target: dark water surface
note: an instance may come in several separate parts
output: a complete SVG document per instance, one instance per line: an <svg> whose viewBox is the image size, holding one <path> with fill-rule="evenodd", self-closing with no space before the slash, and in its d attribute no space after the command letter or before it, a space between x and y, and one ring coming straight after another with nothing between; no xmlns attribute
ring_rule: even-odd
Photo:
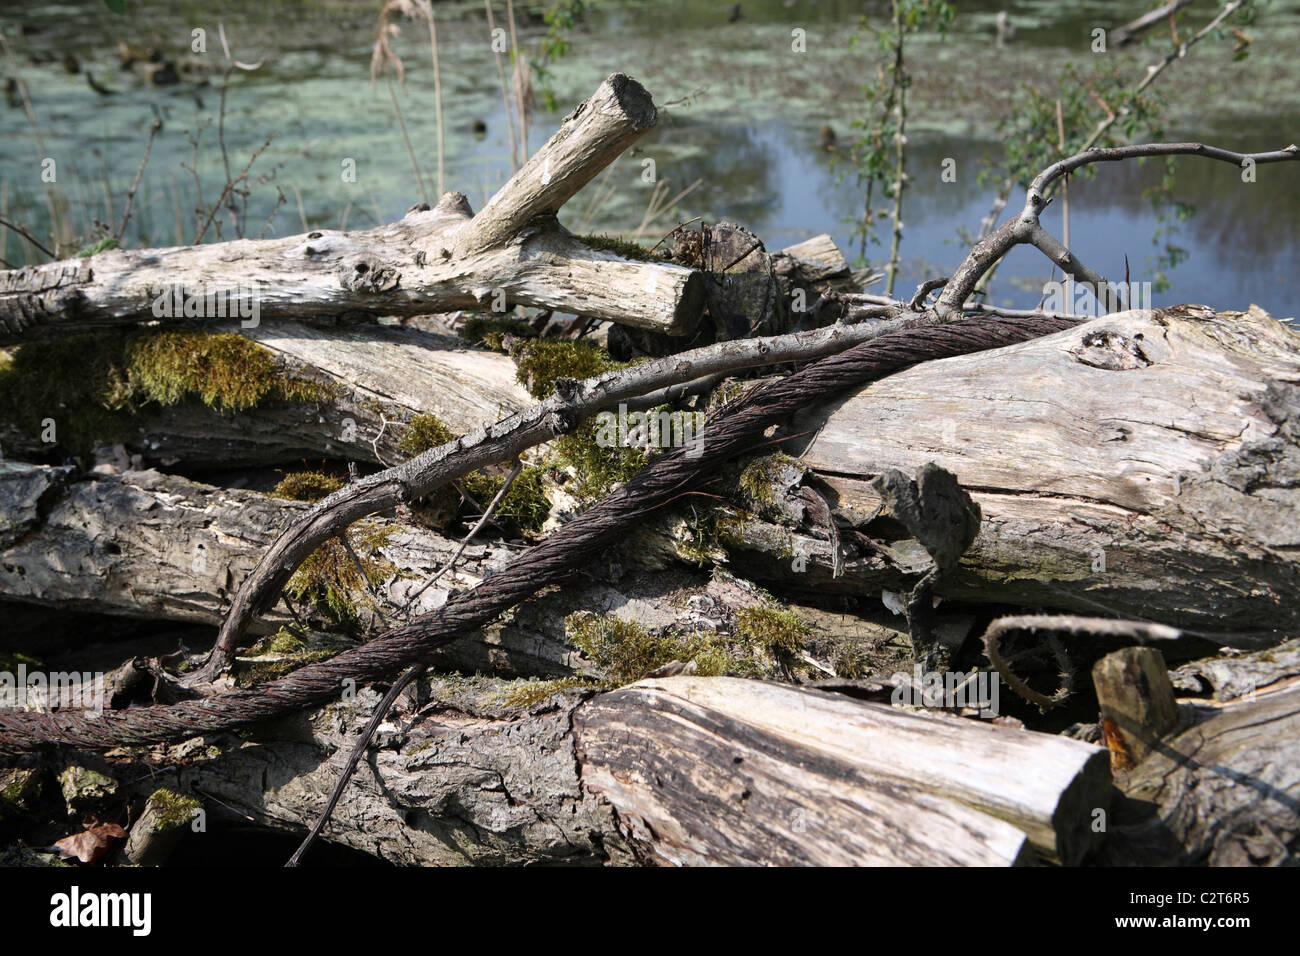
<svg viewBox="0 0 1300 956"><path fill-rule="evenodd" d="M226 182L217 136L219 81L152 87L119 67L118 39L185 57L194 28L207 30L209 64L221 66L218 22L224 25L236 58L263 66L232 76L223 134L234 173L271 132L280 134L254 166L248 234L287 235L315 227L364 228L399 217L421 197L385 81L370 86L369 63L378 3L269 0L172 3L130 0L126 17L112 15L99 0L0 5L0 23L12 51L3 68L30 88L37 134L20 102L0 106L0 215L24 221L47 238L52 217L69 253L91 232L94 218L116 224L156 111L163 119L126 238L132 246L190 243L195 230L195 169L208 205ZM640 239L655 241L682 218L731 218L752 227L773 248L826 231L853 257L860 253L847 220L861 208L861 191L817 142L824 123L846 139L876 65L872 44L848 45L863 9L878 18L881 7L824 0L745 0L734 23L731 2L639 3L609 0L586 14L552 80L563 113L617 69L640 79L666 109L657 128L567 206L561 218L574 231L637 232L653 187L641 180L644 159L651 158L672 193L699 184L640 231ZM1142 3L958 2L959 18L946 42L919 39L908 54L913 68L903 270L896 291L905 294L922 278L949 273L967 249L958 233L975 231L993 196L975 177L982 159L1000 159L996 127L1025 83L1053 90L1065 66L1113 68L1136 80L1159 53L1152 48L1090 53L1090 30L1117 25L1141 10ZM1186 159L1179 166L1179 195L1199 210L1172 238L1191 253L1154 303L1201 302L1225 309L1258 303L1279 317L1295 315L1300 297L1300 164L1259 168L1257 182L1247 185L1230 165ZM1204 43L1161 76L1168 139L1195 139L1239 150L1278 149L1300 138L1300 1L1275 0L1264 7L1250 59L1234 64L1227 43ZM436 4L446 119L446 188L464 191L476 208L511 172L504 110L482 2ZM1155 216L1141 193L1159 178L1155 165L1122 164L1070 187L1071 243L1086 263L1118 280L1127 254L1134 281L1152 278ZM436 142L428 35L422 26L408 22L395 44L408 70L398 97L429 195L436 194ZM1005 305L1034 305L1050 269L1039 253L1020 249L998 273L992 299ZM991 25L1004 8L1019 31L1005 50L994 49ZM542 30L535 8L519 5L521 41L533 45ZM561 114L536 113L529 141L535 149L557 125ZM19 265L29 250L5 232L0 257ZM1195 2L1185 23L1199 27L1220 7ZM41 182L41 160L56 160L57 183ZM791 51L791 30L806 30L807 53ZM941 164L956 160L957 182L940 181ZM887 245L864 250L874 265L887 258ZM355 160L356 183L342 182L340 169ZM1043 223L1060 234L1060 212L1054 207ZM82 72L69 74L61 61L74 55ZM287 198L268 228L279 187ZM86 73L115 94L92 91ZM486 123L486 135L471 132L475 119Z"/></svg>

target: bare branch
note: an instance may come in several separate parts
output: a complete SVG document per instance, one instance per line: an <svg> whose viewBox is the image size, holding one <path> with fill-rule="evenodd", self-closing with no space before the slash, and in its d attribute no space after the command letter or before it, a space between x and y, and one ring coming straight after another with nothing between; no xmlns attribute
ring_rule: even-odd
<svg viewBox="0 0 1300 956"><path fill-rule="evenodd" d="M945 288L936 305L936 311L947 317L958 314L983 275L1015 245L1034 244L1076 280L1093 284L1100 298L1105 295L1102 277L1082 264L1078 259L1041 227L1039 217L1050 202L1048 195L1051 185L1063 176L1086 165L1152 156L1194 155L1242 166L1248 163L1263 164L1300 160L1300 151L1295 144L1280 150L1260 153L1242 153L1198 143L1158 143L1086 150L1055 163L1043 170L1030 185L1023 210L1017 218L1009 220L974 246Z"/></svg>

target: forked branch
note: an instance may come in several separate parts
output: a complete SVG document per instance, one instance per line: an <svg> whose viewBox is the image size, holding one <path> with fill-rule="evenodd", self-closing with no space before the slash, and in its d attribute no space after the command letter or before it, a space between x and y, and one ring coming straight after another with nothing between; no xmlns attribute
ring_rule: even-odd
<svg viewBox="0 0 1300 956"><path fill-rule="evenodd" d="M1240 153L1199 143L1159 143L1087 150L1053 164L1041 172L1030 185L1023 210L973 247L945 287L936 304L936 311L948 318L957 316L982 277L1015 246L1028 243L1039 249L1069 276L1091 286L1104 306L1109 308L1115 305L1111 287L1101 275L1084 264L1040 224L1039 218L1050 202L1050 186L1064 175L1089 164L1155 156L1197 155L1242 167L1300 160L1300 152L1295 144L1277 151L1258 153Z"/></svg>

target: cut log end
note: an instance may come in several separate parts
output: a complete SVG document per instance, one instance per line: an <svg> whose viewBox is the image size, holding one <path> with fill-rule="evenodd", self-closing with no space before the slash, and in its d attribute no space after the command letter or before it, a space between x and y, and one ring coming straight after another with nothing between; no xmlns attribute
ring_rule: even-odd
<svg viewBox="0 0 1300 956"><path fill-rule="evenodd" d="M657 121L657 111L651 95L639 82L623 73L614 73L608 77L596 95L598 97L607 92L619 109L638 130L652 127Z"/></svg>

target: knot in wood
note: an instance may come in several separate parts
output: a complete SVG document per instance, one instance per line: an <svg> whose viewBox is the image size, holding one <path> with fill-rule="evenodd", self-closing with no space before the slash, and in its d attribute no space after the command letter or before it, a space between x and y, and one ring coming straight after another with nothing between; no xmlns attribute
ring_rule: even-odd
<svg viewBox="0 0 1300 956"><path fill-rule="evenodd" d="M561 376L556 378L553 383L554 393L558 400L566 405L572 405L578 400L580 381L574 378Z"/></svg>
<svg viewBox="0 0 1300 956"><path fill-rule="evenodd" d="M340 271L340 284L349 291L376 293L387 292L397 288L400 283L400 273L391 267L384 265L375 259L361 258L344 265Z"/></svg>

